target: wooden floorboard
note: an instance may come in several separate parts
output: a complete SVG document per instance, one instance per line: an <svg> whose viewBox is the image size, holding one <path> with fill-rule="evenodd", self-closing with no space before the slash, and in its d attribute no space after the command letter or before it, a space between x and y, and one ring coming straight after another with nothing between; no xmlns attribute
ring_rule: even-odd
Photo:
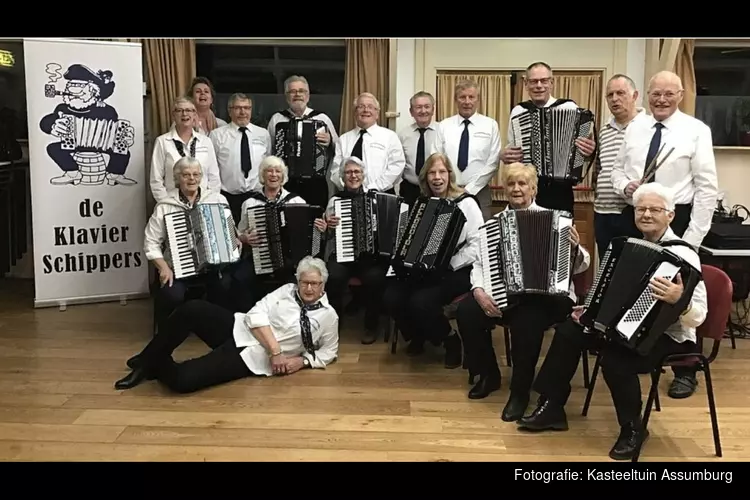
<svg viewBox="0 0 750 500"><path fill-rule="evenodd" d="M122 393L113 389L113 382L128 373L124 362L149 340L152 314L150 301L73 306L66 311L33 308L33 282L0 280L0 461L522 461L605 461L618 430L608 391L600 379L587 418L579 415L585 395L580 368L567 409L571 430L549 434L522 433L498 417L508 395L510 369L506 367L501 329L496 331L495 343L504 374L503 389L481 401L467 400L467 371L443 369L440 350L430 351L420 359L407 358L402 351L393 356L383 341L365 347L358 342L357 319L346 318L341 335L340 359L326 371L307 371L285 378L250 378L188 395L171 394L154 381ZM666 374L661 383L662 412L652 414L651 437L642 454L641 461L750 461L749 341L740 338L734 351L727 340L712 370L725 458L715 458L703 375L696 395L686 400L672 400L665 394L672 375ZM202 354L206 348L192 338L174 354L178 359ZM644 393L647 389L646 377L641 380ZM544 353L552 336L546 335Z"/></svg>

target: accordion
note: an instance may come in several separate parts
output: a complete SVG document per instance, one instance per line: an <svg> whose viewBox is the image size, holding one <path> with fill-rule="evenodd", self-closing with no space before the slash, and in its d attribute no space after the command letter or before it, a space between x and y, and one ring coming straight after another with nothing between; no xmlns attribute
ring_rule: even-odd
<svg viewBox="0 0 750 500"><path fill-rule="evenodd" d="M265 204L248 208L247 213L249 230L255 230L258 236L262 238L262 244L253 246L251 250L254 267L256 274L271 274L280 270L292 268L307 255L318 256L321 251L322 234L314 227L314 220L322 216L322 207L305 204L287 204L265 203Z"/></svg>
<svg viewBox="0 0 750 500"><path fill-rule="evenodd" d="M586 299L580 323L590 331L600 332L605 338L622 344L642 355L647 355L662 334L677 321L691 299L694 289L702 279L701 271L674 253L667 246L634 238L621 237L613 239L601 260L601 265ZM648 285L653 278L662 277L672 280L680 273L684 289L683 297L674 305L655 299Z"/></svg>
<svg viewBox="0 0 750 500"><path fill-rule="evenodd" d="M240 251L236 242L236 229L229 205L217 203L199 203L189 210L167 214L164 218L167 237L166 242L171 266L175 279L180 279L206 272L213 267L220 267L237 262L240 258Z"/></svg>
<svg viewBox="0 0 750 500"><path fill-rule="evenodd" d="M68 134L61 137L61 150L72 150L80 148L88 148L106 151L112 151L118 154L124 154L128 152L128 143L126 139L126 133L131 127L130 123L126 120L95 119L84 117L68 115L63 115L68 125Z"/></svg>
<svg viewBox="0 0 750 500"><path fill-rule="evenodd" d="M325 177L332 157L329 148L318 143L316 137L318 131L327 127L324 121L307 118L302 119L294 117L287 122L281 122L276 125L274 141L274 155L282 159L288 168L290 178L302 178Z"/></svg>
<svg viewBox="0 0 750 500"><path fill-rule="evenodd" d="M511 305L511 297L527 294L569 297L572 269L570 233L574 221L569 213L555 210L540 210L521 209L503 211L479 228L480 248L480 257L482 264L484 290L495 302L501 310Z"/></svg>
<svg viewBox="0 0 750 500"><path fill-rule="evenodd" d="M522 162L536 166L539 177L570 181L577 183L584 178L583 168L586 159L575 144L576 139L588 137L594 128L594 115L590 110L582 108L570 109L559 107L529 109L511 119L512 144L521 148L523 156Z"/></svg>
<svg viewBox="0 0 750 500"><path fill-rule="evenodd" d="M365 194L355 196L351 198L339 198L334 201L334 214L340 218L339 224L335 229L335 252L336 262L343 263L356 261L363 255L379 256L391 258L396 249L396 245L404 231L408 217L409 207L398 195L371 190Z"/></svg>
<svg viewBox="0 0 750 500"><path fill-rule="evenodd" d="M397 249L393 256L388 275L395 275L400 278L413 277L422 277L435 271L448 270L451 259L458 248L458 240L466 222L466 218L459 206L458 200L435 197L419 197L410 211L403 233L398 242Z"/></svg>

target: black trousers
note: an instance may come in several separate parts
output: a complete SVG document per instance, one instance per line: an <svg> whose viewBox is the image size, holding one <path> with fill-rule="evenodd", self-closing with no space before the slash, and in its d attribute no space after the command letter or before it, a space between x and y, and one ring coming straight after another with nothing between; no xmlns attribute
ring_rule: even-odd
<svg viewBox="0 0 750 500"><path fill-rule="evenodd" d="M329 272L328 282L326 288L331 303L341 316L343 308L343 297L346 291L349 278L358 277L362 283L362 288L360 296L365 308L365 314L364 321L366 329L373 330L378 327L381 313L383 309L383 297L387 281L386 274L390 263L374 258L363 258L356 262L348 263L339 263L332 259L327 262L327 268Z"/></svg>
<svg viewBox="0 0 750 500"><path fill-rule="evenodd" d="M146 371L172 390L179 393L188 393L253 375L239 354L243 350L237 347L233 338L234 314L218 305L202 300L191 300L176 309L169 319L163 332L153 338L139 355ZM212 350L203 356L178 363L173 360L172 354L189 336L192 331Z"/></svg>
<svg viewBox="0 0 750 500"><path fill-rule="evenodd" d="M572 214L574 213L574 185L570 182L563 181L546 178L539 178L537 195L535 201L540 206L549 209L567 211Z"/></svg>
<svg viewBox="0 0 750 500"><path fill-rule="evenodd" d="M220 284L221 294L222 299L219 303L231 312L247 312L261 299L266 295L284 284L295 282L294 271L290 268L271 274L256 274L251 253L224 270Z"/></svg>
<svg viewBox="0 0 750 500"><path fill-rule="evenodd" d="M599 256L603 257L612 239L623 235L621 227L622 223L622 215L617 213L600 213L594 212L594 225L596 242Z"/></svg>
<svg viewBox="0 0 750 500"><path fill-rule="evenodd" d="M166 327L167 320L175 309L190 299L205 295L210 302L222 305L226 302L227 298L218 273L210 272L205 274L174 280L171 286L165 285L158 288L155 293L154 298L155 318L159 333L163 332Z"/></svg>
<svg viewBox="0 0 750 500"><path fill-rule="evenodd" d="M642 356L623 346L610 342L606 342L598 335L586 334L581 326L570 319L557 328L553 340L534 385L534 390L556 403L565 406L571 391L571 381L575 374L584 348L600 348L602 353L601 367L603 376L608 387L617 413L618 423L622 426L638 419L642 411L642 401L640 381L638 374L649 373L658 365L664 356L671 354L699 352L697 345L693 342L678 343L666 334L661 336L648 356Z"/></svg>
<svg viewBox="0 0 750 500"><path fill-rule="evenodd" d="M492 342L491 332L498 323L510 330L512 348L511 353L513 365L510 389L512 396L526 397L530 393L544 337L545 331L553 325L564 320L572 310L573 303L569 299L530 295L522 298L518 303L504 312L502 318L488 317L479 305L472 294L464 299L459 305L456 318L460 334L463 340L465 357L470 372L481 376L492 376L500 373Z"/></svg>
<svg viewBox="0 0 750 500"><path fill-rule="evenodd" d="M307 204L320 206L323 210L326 208L329 198L327 181L325 177L317 177L313 178L308 178L304 179L300 178L289 179L284 187L286 190L299 196L305 200Z"/></svg>
<svg viewBox="0 0 750 500"><path fill-rule="evenodd" d="M389 316L394 319L397 327L407 341L418 342L430 341L438 345L451 331L451 326L443 311L443 307L459 296L469 291L471 287L470 274L470 266L456 271L448 271L435 275L432 279L421 281L397 280L387 286L384 298L384 306Z"/></svg>
<svg viewBox="0 0 750 500"><path fill-rule="evenodd" d="M412 184L408 181L404 179L401 183L399 189L399 194L409 206L411 208L414 204L420 194L420 188L418 185Z"/></svg>
<svg viewBox="0 0 750 500"><path fill-rule="evenodd" d="M225 196L225 197L229 203L230 209L236 226L239 223L241 216L241 209L242 205L250 196L251 192L249 192L238 194L232 194L222 190L221 194Z"/></svg>

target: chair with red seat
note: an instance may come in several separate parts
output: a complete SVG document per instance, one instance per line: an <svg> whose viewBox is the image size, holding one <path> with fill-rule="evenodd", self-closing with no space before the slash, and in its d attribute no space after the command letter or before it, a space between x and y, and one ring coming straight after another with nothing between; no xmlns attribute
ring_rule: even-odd
<svg viewBox="0 0 750 500"><path fill-rule="evenodd" d="M665 367L682 366L696 366L698 370L704 372L716 457L722 457L720 436L712 380L710 370L710 364L716 359L724 334L732 303L733 285L727 274L719 268L708 265L702 265L703 279L706 287L708 308L705 320L696 330L698 344L702 351L703 339L713 339L712 351L707 357L703 353L681 354L674 354L665 356L651 374L652 381L642 420L644 429L646 429L653 405L659 412L658 393L658 386L661 374L666 372ZM602 354L598 354L584 405L583 416L587 414L588 408L595 385ZM642 444L640 444L634 454L632 462L638 461Z"/></svg>

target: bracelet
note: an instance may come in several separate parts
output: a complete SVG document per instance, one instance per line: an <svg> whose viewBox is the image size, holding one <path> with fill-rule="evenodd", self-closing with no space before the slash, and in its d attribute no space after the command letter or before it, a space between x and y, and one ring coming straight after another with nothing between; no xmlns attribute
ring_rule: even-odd
<svg viewBox="0 0 750 500"><path fill-rule="evenodd" d="M273 357L278 356L282 354L282 350L280 348L279 351L274 353L270 353L269 356L269 357Z"/></svg>

